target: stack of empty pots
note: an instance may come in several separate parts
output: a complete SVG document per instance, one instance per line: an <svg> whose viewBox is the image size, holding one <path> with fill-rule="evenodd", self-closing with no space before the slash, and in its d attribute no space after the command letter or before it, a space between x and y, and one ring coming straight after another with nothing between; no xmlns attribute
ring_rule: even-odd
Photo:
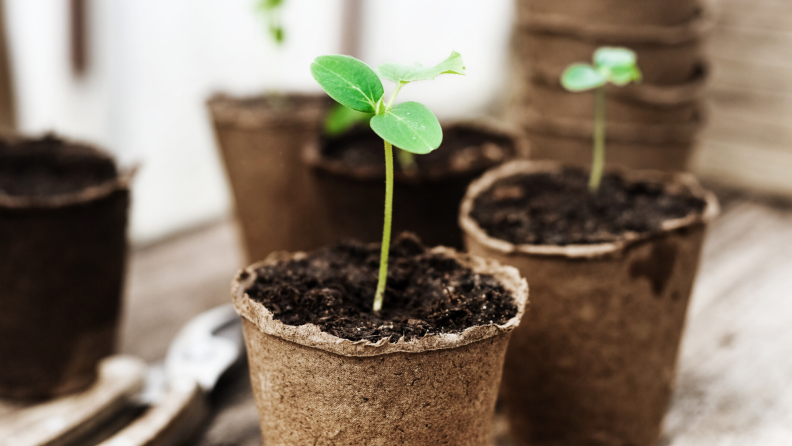
<svg viewBox="0 0 792 446"><path fill-rule="evenodd" d="M702 96L707 70L703 38L713 22L699 0L518 0L518 23L514 40L524 76L521 81L528 85L520 102L520 119L529 136L533 158L585 163L590 160L593 132L594 92L570 93L561 88L559 78L566 67L573 62L589 62L595 50L602 46L623 46L634 50L643 76L643 83L621 87L608 86L606 103L608 163L629 167L671 170L683 170L704 121Z"/></svg>

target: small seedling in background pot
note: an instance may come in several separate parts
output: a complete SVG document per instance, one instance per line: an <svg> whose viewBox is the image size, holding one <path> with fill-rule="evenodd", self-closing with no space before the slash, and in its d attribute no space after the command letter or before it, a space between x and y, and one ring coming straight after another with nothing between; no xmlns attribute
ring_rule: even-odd
<svg viewBox="0 0 792 446"><path fill-rule="evenodd" d="M284 31L281 19L281 9L285 0L260 0L257 4L257 8L264 16L267 22L268 31L276 45L282 45L284 41Z"/></svg>
<svg viewBox="0 0 792 446"><path fill-rule="evenodd" d="M384 64L378 68L379 75L365 63L350 56L337 55L319 56L311 65L312 75L324 90L342 106L361 113L372 115L369 122L371 129L384 140L386 175L386 190L383 234L378 282L373 307L374 311L381 311L387 278L387 267L391 230L394 177L393 160L393 145L410 154L427 154L438 148L443 140L442 130L437 118L426 106L416 102L406 102L394 105L395 98L404 86L415 81L432 79L441 74L464 74L465 69L460 54L453 52L446 60L432 67L425 67L419 64L409 65ZM379 76L395 83L396 87L389 100L385 102L384 88Z"/></svg>
<svg viewBox="0 0 792 446"><path fill-rule="evenodd" d="M633 82L641 82L641 73L636 64L636 56L634 52L626 48L614 47L601 47L595 51L593 58L593 65L582 63L574 63L567 67L561 77L561 83L564 88L573 92L579 92L595 89L595 119L592 166L589 181L589 189L592 193L597 191L600 184L605 163L605 89L607 84L611 83L618 86L623 86Z"/></svg>

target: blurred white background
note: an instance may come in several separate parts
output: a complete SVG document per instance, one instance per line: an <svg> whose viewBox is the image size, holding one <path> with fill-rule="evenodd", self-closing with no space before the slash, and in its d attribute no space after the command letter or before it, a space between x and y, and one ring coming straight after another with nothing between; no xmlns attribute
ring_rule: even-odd
<svg viewBox="0 0 792 446"><path fill-rule="evenodd" d="M5 0L19 127L23 132L38 133L53 130L67 137L94 142L116 154L125 167L139 162L142 166L134 185L131 237L135 243L147 243L228 215L231 200L204 103L212 93L255 94L271 89L320 91L308 72L310 63L317 55L341 52L345 0L287 0L283 15L287 43L279 50L270 41L262 18L254 10L254 0L88 0L88 70L81 76L72 73L69 55L69 2L58 0ZM404 89L401 100L419 99L445 118L482 114L502 95L508 72L508 44L512 21L512 0L420 0L376 1L361 1L359 56L373 67L384 62L410 63L416 61L426 64L441 61L454 49L463 55L469 74L465 77L449 77Z"/></svg>

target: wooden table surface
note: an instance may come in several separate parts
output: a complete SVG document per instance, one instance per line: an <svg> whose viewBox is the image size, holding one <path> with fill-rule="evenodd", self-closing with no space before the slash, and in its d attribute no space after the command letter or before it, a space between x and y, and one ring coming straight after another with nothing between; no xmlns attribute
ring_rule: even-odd
<svg viewBox="0 0 792 446"><path fill-rule="evenodd" d="M731 192L722 196L723 212L711 227L704 249L702 264L692 300L681 354L677 387L667 418L662 446L792 446L792 206L758 200ZM199 312L229 301L229 283L236 269L242 266L242 257L233 222L221 222L136 251L131 260L121 351L139 356L150 361L163 357L171 339L182 325ZM239 368L221 383L212 398L214 413L212 420L194 444L202 446L261 445L256 413L245 368Z"/></svg>

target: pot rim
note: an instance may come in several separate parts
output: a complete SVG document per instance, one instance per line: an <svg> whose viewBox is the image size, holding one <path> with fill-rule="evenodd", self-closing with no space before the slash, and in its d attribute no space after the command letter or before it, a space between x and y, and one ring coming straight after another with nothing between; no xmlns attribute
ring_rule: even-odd
<svg viewBox="0 0 792 446"><path fill-rule="evenodd" d="M280 96L288 98L303 99L308 100L308 106L296 108L294 113L284 113L273 110L269 107L247 106L243 102L258 99L263 99L273 94L269 93L250 95L234 95L223 93L215 93L205 102L212 120L216 126L238 128L249 130L274 127L281 127L288 125L296 126L316 123L325 112L330 103L330 98L323 93L295 92L285 92Z"/></svg>
<svg viewBox="0 0 792 446"><path fill-rule="evenodd" d="M637 103L641 105L657 107L672 107L694 102L701 103L712 71L710 62L706 60L700 60L698 68L691 78L683 83L675 84L652 84L648 83L632 84L620 87L613 85L607 85L607 97L620 101ZM562 87L558 79L549 79L538 73L534 73L529 80L532 87L543 89L554 92L566 92L572 94L581 94L568 92Z"/></svg>
<svg viewBox="0 0 792 446"><path fill-rule="evenodd" d="M717 198L713 193L702 188L694 176L684 172L664 172L652 170L630 170L618 168L608 168L608 172L616 172L629 181L649 181L662 183L667 187L675 185L683 188L696 197L705 201L706 205L702 212L664 221L659 231L642 233L627 232L622 239L616 241L596 244L558 245L544 245L516 244L490 236L470 215L475 198L488 189L499 179L518 174L545 172L556 172L562 168L569 165L550 161L535 161L520 160L510 162L489 171L470 185L460 207L459 222L463 232L487 248L500 254L512 255L551 256L578 259L587 259L598 258L619 253L636 244L683 228L701 224L708 224L718 215L720 210Z"/></svg>
<svg viewBox="0 0 792 446"><path fill-rule="evenodd" d="M502 325L475 326L469 327L461 333L433 334L409 341L402 339L395 343L390 343L386 337L375 343L367 340L355 341L340 338L320 330L318 326L310 323L298 326L289 326L275 319L270 311L262 304L251 299L246 290L256 279L256 268L294 258L303 258L308 255L303 252L290 253L286 252L274 252L263 261L255 263L239 271L232 282L231 298L238 314L253 324L263 333L304 346L315 348L343 356L358 357L368 357L396 353L419 353L437 350L456 348L507 333L518 326L523 315L528 301L528 284L515 267L501 265L496 261L458 252L450 248L436 247L429 252L447 256L480 274L492 274L513 296L518 309L517 314Z"/></svg>
<svg viewBox="0 0 792 446"><path fill-rule="evenodd" d="M556 34L566 35L585 40L600 42L604 41L622 44L651 44L676 45L703 38L714 28L715 21L713 13L704 8L684 23L673 25L656 25L648 24L636 26L626 26L618 24L594 22L587 21L561 14L531 12L526 22L518 24L519 30L531 33Z"/></svg>
<svg viewBox="0 0 792 446"><path fill-rule="evenodd" d="M700 102L695 118L687 122L672 123L606 122L606 131L607 139L611 141L656 144L686 144L694 140L705 125L708 119L708 110L705 103ZM521 122L529 133L533 133L583 139L592 139L594 132L594 125L593 120L550 116L542 116L535 110L529 109L522 112Z"/></svg>
<svg viewBox="0 0 792 446"><path fill-rule="evenodd" d="M461 171L445 172L434 171L427 174L415 176L405 174L401 172L395 172L395 179L400 182L409 183L416 183L424 181L436 181L464 176L474 172L486 170L516 157L527 156L529 150L527 141L519 129L502 123L493 119L480 118L476 119L449 120L440 122L444 130L455 127L467 128L509 139L514 143L514 152L502 161L486 165L477 165ZM349 178L359 181L380 181L385 179L385 173L383 168L371 166L350 167L339 160L328 159L322 156L320 148L323 142L323 138L307 142L302 151L302 159L305 164L313 169L335 175Z"/></svg>
<svg viewBox="0 0 792 446"><path fill-rule="evenodd" d="M55 194L44 196L27 196L9 195L0 190L0 209L26 210L31 209L55 209L84 204L102 199L118 191L129 191L131 183L135 176L140 166L136 164L127 169L119 170L113 178L96 185L89 186L77 191L67 193ZM76 146L89 149L94 155L112 160L116 164L114 158L106 151L91 144L76 142L49 133L46 135L56 137L63 146ZM12 144L29 140L35 140L40 138L19 134L14 132L0 136L7 143Z"/></svg>

